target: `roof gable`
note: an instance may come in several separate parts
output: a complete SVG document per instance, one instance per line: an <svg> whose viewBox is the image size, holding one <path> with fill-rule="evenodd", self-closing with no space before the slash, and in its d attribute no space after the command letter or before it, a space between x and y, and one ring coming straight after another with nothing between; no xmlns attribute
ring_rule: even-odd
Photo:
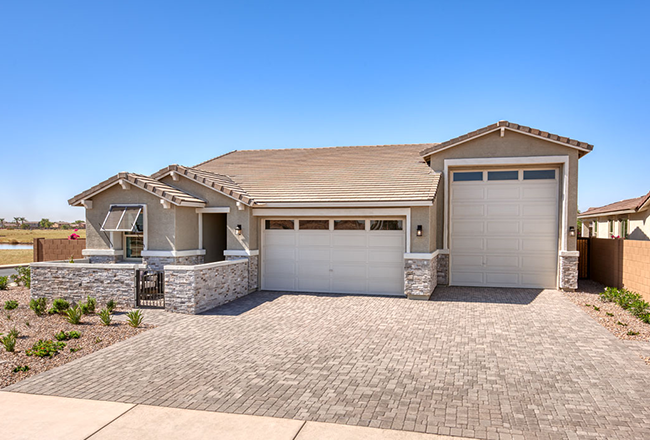
<svg viewBox="0 0 650 440"><path fill-rule="evenodd" d="M506 121L500 121L463 135L435 145L422 150L420 153L423 157L427 157L431 155L456 146L480 137L500 130L504 131L509 130L514 132L521 133L571 148L577 149L581 152L580 157L588 153L593 149L593 145L539 130Z"/></svg>
<svg viewBox="0 0 650 440"><path fill-rule="evenodd" d="M649 206L650 198L650 192L643 196L635 198L623 200L599 207L591 207L586 211L578 215L579 218L588 217L598 215L604 215L628 211L641 211Z"/></svg>
<svg viewBox="0 0 650 440"><path fill-rule="evenodd" d="M181 190L149 177L133 173L121 172L81 193L68 200L69 204L75 206L81 206L83 201L91 198L95 195L104 191L118 184L132 185L137 188L141 189L177 206L198 207L204 207L206 202L198 198Z"/></svg>

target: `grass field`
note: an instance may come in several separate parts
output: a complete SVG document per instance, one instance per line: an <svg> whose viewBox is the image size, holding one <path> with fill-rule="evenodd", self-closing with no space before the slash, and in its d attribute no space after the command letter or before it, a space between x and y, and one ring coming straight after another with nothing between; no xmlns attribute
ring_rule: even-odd
<svg viewBox="0 0 650 440"><path fill-rule="evenodd" d="M66 238L74 232L74 229L66 230L28 230L16 229L14 230L0 229L0 243L9 244L32 244L34 238L46 238L50 239L59 238ZM81 238L86 238L86 233L85 229L81 229L76 232Z"/></svg>
<svg viewBox="0 0 650 440"><path fill-rule="evenodd" d="M29 249L22 249L18 250L0 250L0 265L24 263L28 263L33 261L33 250Z"/></svg>

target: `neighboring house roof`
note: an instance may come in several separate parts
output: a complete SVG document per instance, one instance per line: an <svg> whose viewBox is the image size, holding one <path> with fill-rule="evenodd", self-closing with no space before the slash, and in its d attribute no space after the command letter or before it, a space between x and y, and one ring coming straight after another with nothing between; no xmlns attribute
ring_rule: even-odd
<svg viewBox="0 0 650 440"><path fill-rule="evenodd" d="M252 203L252 198L236 183L228 176L215 173L207 172L194 168L186 167L179 165L170 165L153 174L151 178L156 179L160 179L174 172L180 175L195 181L200 184L208 187L242 202L249 205Z"/></svg>
<svg viewBox="0 0 650 440"><path fill-rule="evenodd" d="M624 211L635 211L637 212L647 207L650 200L650 192L645 195L640 197L624 200L603 206L599 207L591 207L586 211L579 214L578 217L581 218L591 216L618 213Z"/></svg>
<svg viewBox="0 0 650 440"><path fill-rule="evenodd" d="M198 198L181 190L149 177L133 173L121 172L116 175L83 192L72 198L68 202L70 205L77 206L81 205L83 200L91 198L94 195L120 183L120 181L125 181L175 205L180 206L201 207L205 206L205 201Z"/></svg>
<svg viewBox="0 0 650 440"><path fill-rule="evenodd" d="M290 149L249 150L235 151L197 165L191 169L228 177L259 204L279 203L338 202L385 202L430 201L435 197L440 177L426 163L418 152L434 144L411 144L407 145L391 145Z"/></svg>
<svg viewBox="0 0 650 440"><path fill-rule="evenodd" d="M441 143L430 146L421 150L421 155L426 157L441 151L455 146L471 140L498 130L510 130L532 136L580 150L582 152L581 156L588 153L593 149L593 145L540 130L505 121L498 122Z"/></svg>

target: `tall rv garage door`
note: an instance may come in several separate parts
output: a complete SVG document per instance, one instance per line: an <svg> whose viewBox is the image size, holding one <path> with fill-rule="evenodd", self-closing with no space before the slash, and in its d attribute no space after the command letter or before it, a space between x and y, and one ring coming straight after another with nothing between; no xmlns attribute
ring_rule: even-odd
<svg viewBox="0 0 650 440"><path fill-rule="evenodd" d="M404 279L405 225L402 219L318 219L263 219L262 254L262 288L267 290L288 291L404 295Z"/></svg>
<svg viewBox="0 0 650 440"><path fill-rule="evenodd" d="M558 222L559 172L554 169L536 170L462 171L452 172L450 206L450 284L462 286L523 287L555 288L557 284L557 266L559 227Z"/></svg>

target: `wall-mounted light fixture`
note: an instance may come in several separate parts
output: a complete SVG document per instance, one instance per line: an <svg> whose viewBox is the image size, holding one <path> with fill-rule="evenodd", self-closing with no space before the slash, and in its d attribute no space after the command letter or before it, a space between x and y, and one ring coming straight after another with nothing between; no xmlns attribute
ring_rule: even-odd
<svg viewBox="0 0 650 440"><path fill-rule="evenodd" d="M418 237L423 235L423 232L422 225L417 225L416 232L416 234Z"/></svg>
<svg viewBox="0 0 650 440"><path fill-rule="evenodd" d="M238 235L242 235L242 229L241 225L238 224L235 229L235 234Z"/></svg>
<svg viewBox="0 0 650 440"><path fill-rule="evenodd" d="M576 230L574 226L570 226L569 229L569 236L571 237L575 237L576 233Z"/></svg>

